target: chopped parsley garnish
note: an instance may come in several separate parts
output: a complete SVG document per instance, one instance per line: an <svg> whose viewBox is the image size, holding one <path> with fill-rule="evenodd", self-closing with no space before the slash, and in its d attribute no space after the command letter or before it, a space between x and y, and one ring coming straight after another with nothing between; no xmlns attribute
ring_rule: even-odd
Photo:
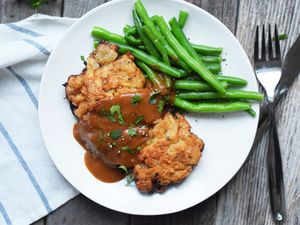
<svg viewBox="0 0 300 225"><path fill-rule="evenodd" d="M123 132L119 129L117 130L111 131L110 133L110 137L114 140L118 139L121 135L122 133Z"/></svg>
<svg viewBox="0 0 300 225"><path fill-rule="evenodd" d="M113 105L112 107L111 105L110 111L111 115L115 115L113 114L117 113L119 119L119 123L122 125L125 125L125 122L122 114L121 113L121 109L120 105Z"/></svg>
<svg viewBox="0 0 300 225"><path fill-rule="evenodd" d="M284 40L288 38L287 34L279 34L278 37L279 40ZM273 41L275 41L275 38L273 38Z"/></svg>
<svg viewBox="0 0 300 225"><path fill-rule="evenodd" d="M82 54L80 57L84 64L85 65L87 65L87 61L86 61L84 56Z"/></svg>
<svg viewBox="0 0 300 225"><path fill-rule="evenodd" d="M136 125L140 123L144 118L144 117L145 116L141 115L137 117L135 121L135 123Z"/></svg>
<svg viewBox="0 0 300 225"><path fill-rule="evenodd" d="M159 113L163 113L162 112L164 108L165 102L166 101L160 100L159 99L158 108Z"/></svg>
<svg viewBox="0 0 300 225"><path fill-rule="evenodd" d="M42 6L41 5L45 3L45 0L30 0L29 2L32 8L34 9L38 9Z"/></svg>
<svg viewBox="0 0 300 225"><path fill-rule="evenodd" d="M148 103L151 104L155 104L156 102L156 97L160 92L159 91L157 92L152 93L148 100Z"/></svg>
<svg viewBox="0 0 300 225"><path fill-rule="evenodd" d="M127 175L126 178L127 182L126 186L129 186L134 180L134 175L131 173Z"/></svg>
<svg viewBox="0 0 300 225"><path fill-rule="evenodd" d="M111 121L114 122L116 122L116 120L113 116L112 114L111 116L111 113L102 109L100 112L100 115L105 117Z"/></svg>
<svg viewBox="0 0 300 225"><path fill-rule="evenodd" d="M130 127L128 130L128 134L131 136L137 136L137 132L134 128Z"/></svg>
<svg viewBox="0 0 300 225"><path fill-rule="evenodd" d="M118 168L124 171L126 175L127 173L128 175L128 170L126 166L122 165L121 164Z"/></svg>
<svg viewBox="0 0 300 225"><path fill-rule="evenodd" d="M126 151L132 154L136 153L135 152L135 151L127 146L123 146L125 147L121 147L121 150Z"/></svg>
<svg viewBox="0 0 300 225"><path fill-rule="evenodd" d="M141 95L135 94L131 99L131 104L134 106L138 104L142 99Z"/></svg>

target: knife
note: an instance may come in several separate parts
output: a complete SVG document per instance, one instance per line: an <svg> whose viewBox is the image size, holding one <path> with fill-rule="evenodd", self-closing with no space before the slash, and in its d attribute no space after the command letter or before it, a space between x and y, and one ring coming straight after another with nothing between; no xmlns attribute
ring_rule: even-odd
<svg viewBox="0 0 300 225"><path fill-rule="evenodd" d="M288 52L284 60L282 68L282 75L278 85L276 89L275 98L275 105L277 106L280 101L282 98L287 92L290 86L291 86L298 76L300 72L300 65L299 61L300 55L300 34ZM268 110L266 105L262 105L260 115L257 131L253 145L251 150L255 149L256 147L259 143L263 136L267 127L269 121L268 120Z"/></svg>

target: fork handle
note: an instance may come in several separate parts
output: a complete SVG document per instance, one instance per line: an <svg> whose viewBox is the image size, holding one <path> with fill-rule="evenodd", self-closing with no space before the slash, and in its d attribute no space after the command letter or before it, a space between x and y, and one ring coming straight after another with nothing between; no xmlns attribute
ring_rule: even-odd
<svg viewBox="0 0 300 225"><path fill-rule="evenodd" d="M269 136L268 155L267 160L268 158L268 169L269 189L271 205L273 216L276 221L283 221L285 217L285 202L284 191L283 174L281 154L279 142L275 117L275 106L274 102L269 102Z"/></svg>

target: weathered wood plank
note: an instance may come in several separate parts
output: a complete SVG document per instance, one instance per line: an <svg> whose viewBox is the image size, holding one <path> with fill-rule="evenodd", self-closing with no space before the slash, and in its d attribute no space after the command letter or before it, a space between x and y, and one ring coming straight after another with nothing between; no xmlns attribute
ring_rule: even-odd
<svg viewBox="0 0 300 225"><path fill-rule="evenodd" d="M21 20L26 18L38 12L35 10L33 10L28 3L28 1L14 0L1 0L1 8L2 12L0 16L1 16L1 22L4 23L13 22ZM46 2L48 3L43 4L39 10L38 11L40 13L56 16L60 16L61 14L62 4L63 0L50 0Z"/></svg>
<svg viewBox="0 0 300 225"><path fill-rule="evenodd" d="M216 225L247 224L274 224L272 217L271 218L267 181L266 148L266 138L255 151L251 152L250 156L245 164L234 179L224 188L219 193L217 221ZM281 144L285 178L288 216L286 224L299 224L300 198L300 180L298 179L300 175L300 154L298 150L300 145L300 133L299 116L300 107L298 103L300 98L299 90L300 84L299 79L293 86L277 111L280 144ZM285 33L289 36L288 40L282 42L282 52L286 54L288 47L300 32L300 6L299 1L259 1L241 0L240 4L236 35L244 47L251 61L253 57L254 35L256 24L272 24L277 23L280 31Z"/></svg>
<svg viewBox="0 0 300 225"><path fill-rule="evenodd" d="M166 215L158 216L132 216L130 225L141 225L139 224L148 225L166 225L164 224L172 225L170 224L179 225L194 225L201 224L210 225L215 223L216 205L216 199L213 195L212 197L201 203L193 207L183 211L176 213Z"/></svg>
<svg viewBox="0 0 300 225"><path fill-rule="evenodd" d="M236 27L236 20L238 12L237 13L238 3L240 1L234 0L202 0L200 5L197 6L199 6L213 15L221 21L233 32L235 31Z"/></svg>
<svg viewBox="0 0 300 225"><path fill-rule="evenodd" d="M108 1L104 0L64 0L64 5L63 16L70 17L80 17L87 12L92 9L99 5L100 5L104 3Z"/></svg>
<svg viewBox="0 0 300 225"><path fill-rule="evenodd" d="M44 225L45 223L45 218L43 218L39 220L31 224L34 225Z"/></svg>
<svg viewBox="0 0 300 225"><path fill-rule="evenodd" d="M62 225L60 224L69 225L102 225L112 224L115 225L123 225L129 223L129 218L127 214L120 213L109 209L99 205L93 202L82 195L80 195L73 199L49 215L46 220L46 225Z"/></svg>

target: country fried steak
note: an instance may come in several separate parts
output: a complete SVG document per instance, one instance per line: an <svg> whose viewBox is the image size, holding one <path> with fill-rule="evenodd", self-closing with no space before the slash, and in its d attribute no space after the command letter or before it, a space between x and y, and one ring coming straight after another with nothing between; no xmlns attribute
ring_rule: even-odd
<svg viewBox="0 0 300 225"><path fill-rule="evenodd" d="M150 192L154 190L164 190L165 187L171 184L180 182L192 172L192 167L197 165L200 159L202 150L204 146L204 142L190 131L190 125L183 116L178 113L174 116L167 112L162 119L158 120L153 128L149 133L149 139L146 146L139 152L138 158L140 163L136 165L133 170L136 181L137 188L142 192Z"/></svg>
<svg viewBox="0 0 300 225"><path fill-rule="evenodd" d="M86 67L79 75L70 75L65 87L67 99L74 108L73 112L78 120L74 127L74 137L89 153L95 159L99 159L107 166L114 168L125 166L133 173L138 190L143 192L164 191L169 185L177 183L185 179L199 162L204 145L203 141L190 131L190 125L182 115L178 113L174 115L163 110L164 94L158 94L157 90L145 77L134 61L134 56L130 53L118 55L118 46L102 41L87 59Z"/></svg>

